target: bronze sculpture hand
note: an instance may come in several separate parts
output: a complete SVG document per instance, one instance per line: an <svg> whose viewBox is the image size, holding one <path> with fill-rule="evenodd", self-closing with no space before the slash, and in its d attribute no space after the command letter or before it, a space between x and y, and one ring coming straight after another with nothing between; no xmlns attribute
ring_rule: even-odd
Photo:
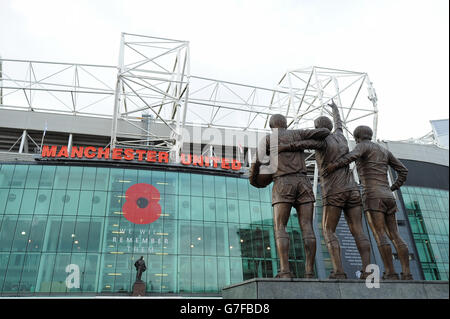
<svg viewBox="0 0 450 319"><path fill-rule="evenodd" d="M328 106L333 107L337 107L337 106L334 101L335 100L331 99L331 104L327 104Z"/></svg>

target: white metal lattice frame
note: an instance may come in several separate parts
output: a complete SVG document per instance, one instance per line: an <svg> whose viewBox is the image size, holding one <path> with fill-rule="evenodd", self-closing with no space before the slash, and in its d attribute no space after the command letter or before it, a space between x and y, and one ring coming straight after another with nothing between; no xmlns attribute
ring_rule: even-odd
<svg viewBox="0 0 450 319"><path fill-rule="evenodd" d="M112 118L110 147L142 146L151 141L153 145L172 151L173 158L177 160L183 141L182 130L185 125L197 127L263 132L269 131L268 120L272 114L280 113L287 117L290 128L312 128L314 119L321 114L332 115L327 103L333 98L339 107L347 136L351 136L354 126L365 124L373 128L375 140L377 129L377 98L367 73L316 67L288 71L273 89L190 75L189 42L183 41L122 33L118 66L79 64L1 59L3 69L0 84L3 94L2 107L34 111L66 113L76 115L99 116ZM166 128L164 134L142 124L145 114L152 115L154 123ZM122 121L138 129L140 134L119 131ZM314 165L315 161L309 160L308 165Z"/></svg>
<svg viewBox="0 0 450 319"><path fill-rule="evenodd" d="M144 36L126 33L122 33L121 38L118 71L116 82L113 116L113 121L111 133L111 149L120 146L132 146L150 139L139 140L142 135L134 136L125 132L120 133L134 139L130 141L121 141L117 139L119 121L125 121L139 128L143 134L149 136L161 146L173 150L179 149L182 143L181 138L187 102L190 66L189 61L189 43L184 41ZM157 122L165 124L170 135L160 136L147 127L135 125L135 120L142 117L142 113L150 112ZM179 155L177 151L174 155Z"/></svg>

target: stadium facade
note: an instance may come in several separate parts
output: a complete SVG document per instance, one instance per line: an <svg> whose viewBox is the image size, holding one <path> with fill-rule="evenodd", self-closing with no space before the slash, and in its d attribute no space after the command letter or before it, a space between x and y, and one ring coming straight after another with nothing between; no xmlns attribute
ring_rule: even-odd
<svg viewBox="0 0 450 319"><path fill-rule="evenodd" d="M148 295L220 296L222 287L256 277L274 277L278 270L272 218L271 187L259 189L250 186L247 179L248 169L260 138L267 133L267 118L274 113L285 113L292 128L309 128L314 117L327 111L326 102L337 97L352 149L351 132L355 125L370 123L376 133L376 95L366 73L317 68L289 71L274 90L193 76L188 73L188 44L180 41L145 37L147 46L163 47L171 54L176 52L175 65L157 69L142 69L163 55L140 55L138 62L128 62L125 48L145 43L127 40L131 35L123 34L118 72L111 85L101 78L111 67L2 59L0 82L0 296L99 295L130 295L136 274L133 264L142 255L148 267L143 277ZM396 194L399 210L397 214L399 230L409 247L412 273L415 279L448 280L449 161L448 148L434 143L379 141L403 162L410 171L406 183ZM321 232L322 205L314 153L308 153L307 164L316 197L314 227L318 239L315 269L317 278L327 278L332 266ZM336 230L342 246L344 266L349 278L356 278L362 263L343 216ZM296 277L303 277L305 256L298 220L293 210L287 228L291 241L289 257ZM364 229L372 244L372 263L383 266L374 239L364 217ZM26 64L26 80L21 80L13 73L24 74L21 64ZM75 71L68 82L61 75L69 69ZM82 104L87 108L96 106L95 114L84 114ZM39 77L37 67L43 65L50 71ZM95 80L82 85L82 72ZM400 264L393 248L395 268L400 272ZM104 115L98 101L104 104L109 113ZM368 97L360 92L367 85ZM293 82L301 78L303 87ZM360 99L371 102L367 108ZM395 178L395 172L389 171L389 178Z"/></svg>

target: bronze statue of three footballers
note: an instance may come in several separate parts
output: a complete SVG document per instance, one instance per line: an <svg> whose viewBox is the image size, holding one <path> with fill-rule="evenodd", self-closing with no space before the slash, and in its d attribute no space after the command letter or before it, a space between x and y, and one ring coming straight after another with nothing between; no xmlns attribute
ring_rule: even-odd
<svg viewBox="0 0 450 319"><path fill-rule="evenodd" d="M401 280L412 280L409 265L408 247L399 235L395 215L397 208L392 192L399 188L407 178L407 168L387 150L372 141L372 130L366 126L360 126L355 129L354 136L357 144L354 150L350 153L337 106L333 102L329 105L332 109L333 121L323 115L315 120L315 130L288 130L285 117L278 114L272 116L269 123L273 133L272 139L266 136L266 152L271 161L277 161L276 169L271 176L273 180L272 203L274 214L274 228L277 251L280 261L280 270L276 277L285 278L293 277L288 264L289 238L285 229L293 206L297 211L306 253L305 270L305 278L314 278L313 270L316 248L316 241L313 229L313 204L315 200L310 182L307 176L304 155L304 149L314 149L319 170L323 204L323 215L322 222L323 234L333 266L329 279L345 279L348 275L343 271L339 241L335 233L342 210L361 257L362 262L361 279L365 279L369 275L365 271L370 261L370 243L362 228L362 211L364 211L377 243L384 264L385 272L383 279L400 279L393 266L391 247L386 237L392 241L397 251L402 267ZM249 182L256 187L266 187L272 179L260 174L261 161L258 157L250 169ZM363 189L362 202L359 190L348 165L355 160ZM397 180L390 187L387 178L388 165L395 169L398 175ZM273 144L273 136L277 138Z"/></svg>

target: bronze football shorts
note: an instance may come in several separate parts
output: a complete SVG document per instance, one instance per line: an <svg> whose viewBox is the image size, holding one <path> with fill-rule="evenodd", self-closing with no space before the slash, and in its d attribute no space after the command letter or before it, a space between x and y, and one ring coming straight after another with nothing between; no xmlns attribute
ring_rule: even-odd
<svg viewBox="0 0 450 319"><path fill-rule="evenodd" d="M302 174L291 174L277 177L274 180L274 185L272 191L272 205L279 203L290 203L294 206L311 202L315 202L315 199L311 183L309 179L306 175Z"/></svg>
<svg viewBox="0 0 450 319"><path fill-rule="evenodd" d="M364 201L364 211L371 211L375 212L376 211L384 213L388 215L396 213L398 209L397 208L396 202L394 198L380 198L376 199L364 198L363 203Z"/></svg>
<svg viewBox="0 0 450 319"><path fill-rule="evenodd" d="M362 206L361 196L359 191L355 190L348 190L350 191L345 191L340 193L334 194L332 194L324 198L323 199L323 206L333 206L340 207L344 209L347 208L351 208L359 206Z"/></svg>

